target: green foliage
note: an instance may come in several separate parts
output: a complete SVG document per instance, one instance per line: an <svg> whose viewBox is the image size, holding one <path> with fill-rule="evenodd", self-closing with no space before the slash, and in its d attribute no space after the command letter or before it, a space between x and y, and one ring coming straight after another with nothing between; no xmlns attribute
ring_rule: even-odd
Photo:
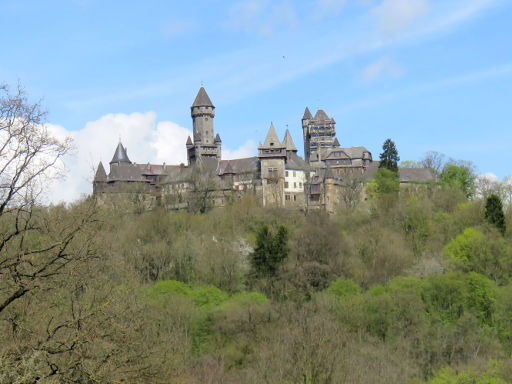
<svg viewBox="0 0 512 384"><path fill-rule="evenodd" d="M191 288L187 285L181 282L172 280L158 282L150 288L148 290L148 295L152 303L157 304L167 304L170 298L177 295L190 298L197 307L200 307L214 305L219 305L228 299L228 294L215 287L210 285L195 288Z"/></svg>
<svg viewBox="0 0 512 384"><path fill-rule="evenodd" d="M496 226L500 232L504 235L506 231L506 227L505 218L503 210L503 205L501 199L496 194L492 194L487 197L485 207L485 219L490 223Z"/></svg>
<svg viewBox="0 0 512 384"><path fill-rule="evenodd" d="M329 289L328 287L328 292L333 294L338 297L343 297L360 293L361 289L352 279L339 278L330 284Z"/></svg>
<svg viewBox="0 0 512 384"><path fill-rule="evenodd" d="M435 374L435 377L428 382L430 384L506 384L506 383L500 370L502 364L498 362L491 362L490 367L486 370L482 372L475 370L471 370L459 372L450 367L445 367Z"/></svg>
<svg viewBox="0 0 512 384"><path fill-rule="evenodd" d="M469 198L473 196L475 191L475 184L476 176L474 172L469 165L460 164L460 165L449 163L444 166L439 178L442 185L446 187L456 188L463 192L466 197Z"/></svg>
<svg viewBox="0 0 512 384"><path fill-rule="evenodd" d="M256 233L256 246L250 260L251 264L252 272L255 276L262 277L270 277L275 276L279 267L286 258L288 254L288 245L287 247L288 233L286 227L281 225L277 227L277 232L273 233L267 225L262 225Z"/></svg>
<svg viewBox="0 0 512 384"><path fill-rule="evenodd" d="M453 260L458 268L466 272L473 271L484 275L502 284L509 280L511 270L510 260L511 258L511 250L510 246L501 236L493 237L492 234L484 235L483 233L472 228L467 228L464 232L448 243L444 248L444 253Z"/></svg>
<svg viewBox="0 0 512 384"><path fill-rule="evenodd" d="M374 178L375 184L375 193L379 195L390 194L395 194L399 192L400 183L398 173L393 171L386 168L380 168L375 174Z"/></svg>
<svg viewBox="0 0 512 384"><path fill-rule="evenodd" d="M388 138L383 145L383 153L380 154L380 161L379 168L385 168L393 172L398 173L398 162L400 158L394 142Z"/></svg>

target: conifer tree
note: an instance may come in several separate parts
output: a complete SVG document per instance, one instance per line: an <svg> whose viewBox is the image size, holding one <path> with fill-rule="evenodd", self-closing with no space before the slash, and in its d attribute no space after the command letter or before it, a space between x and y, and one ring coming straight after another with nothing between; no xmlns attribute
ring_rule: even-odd
<svg viewBox="0 0 512 384"><path fill-rule="evenodd" d="M288 236L287 230L284 226L280 225L274 235L267 225L263 225L258 231L256 235L256 245L250 261L253 273L258 276L274 276L276 273L280 265L286 258L288 254L287 240Z"/></svg>
<svg viewBox="0 0 512 384"><path fill-rule="evenodd" d="M389 138L383 143L383 153L380 154L380 161L379 168L386 168L394 172L398 172L398 162L400 158L394 142Z"/></svg>
<svg viewBox="0 0 512 384"><path fill-rule="evenodd" d="M501 233L505 235L506 229L505 217L503 211L503 207L501 199L496 194L492 194L486 199L485 212L485 219L490 223L496 226Z"/></svg>

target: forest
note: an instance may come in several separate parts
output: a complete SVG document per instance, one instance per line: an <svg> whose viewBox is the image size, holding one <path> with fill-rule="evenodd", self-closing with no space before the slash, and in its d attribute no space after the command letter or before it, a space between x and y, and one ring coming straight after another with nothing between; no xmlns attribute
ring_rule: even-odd
<svg viewBox="0 0 512 384"><path fill-rule="evenodd" d="M28 108L24 93L4 94L1 106L2 169L0 195L0 383L263 383L306 384L323 383L498 384L512 382L512 250L510 189L506 183L478 183L469 163L450 161L426 164L439 173L439 182L397 188L393 170L384 169L368 187L368 199L342 207L333 216L319 209L307 212L261 207L255 196L248 195L225 206L197 214L186 210L170 211L160 206L148 211L132 204L100 205L91 196L67 205L45 205L38 202L47 177L51 177L70 144L53 139L39 124L44 115L37 107Z"/></svg>

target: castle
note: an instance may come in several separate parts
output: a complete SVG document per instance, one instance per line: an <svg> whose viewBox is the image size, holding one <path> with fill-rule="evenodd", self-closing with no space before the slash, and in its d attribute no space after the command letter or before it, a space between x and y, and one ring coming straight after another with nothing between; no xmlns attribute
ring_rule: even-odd
<svg viewBox="0 0 512 384"><path fill-rule="evenodd" d="M343 192L355 184L348 182L355 180L359 186L378 168L378 162L373 161L371 152L362 146L343 148L336 137L336 122L320 109L313 116L307 106L302 119L303 138L305 159L300 157L288 128L281 142L272 123L263 144L258 145L258 156L229 160L222 160L222 142L219 134L214 132L215 107L202 86L190 108L193 125L193 138L188 137L186 144L188 164L173 165L161 164L140 164L132 162L120 141L111 160L108 176L100 161L93 182L93 195L103 202L114 201L122 196L144 202L147 207L158 202L171 209L189 208L195 211L203 211L213 206L223 206L229 201L250 194L255 196L263 206L275 206L305 209L322 207L333 212L343 199ZM428 179L429 175L416 171L417 179ZM401 172L401 180L406 182L412 178Z"/></svg>

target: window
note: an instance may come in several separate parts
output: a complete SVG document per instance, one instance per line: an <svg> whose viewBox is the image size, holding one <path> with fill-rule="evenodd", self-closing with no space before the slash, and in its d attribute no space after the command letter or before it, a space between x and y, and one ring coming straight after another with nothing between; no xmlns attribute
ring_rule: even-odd
<svg viewBox="0 0 512 384"><path fill-rule="evenodd" d="M289 183L287 182L284 183L284 188L289 188Z"/></svg>
<svg viewBox="0 0 512 384"><path fill-rule="evenodd" d="M289 172L287 170L285 173L286 178L287 177L289 176Z"/></svg>
<svg viewBox="0 0 512 384"><path fill-rule="evenodd" d="M285 200L290 201L290 195L285 195Z"/></svg>
<svg viewBox="0 0 512 384"><path fill-rule="evenodd" d="M296 177L296 171L293 171L293 177Z"/></svg>
<svg viewBox="0 0 512 384"><path fill-rule="evenodd" d="M294 197L294 201L298 200L297 199L295 194Z"/></svg>
<svg viewBox="0 0 512 384"><path fill-rule="evenodd" d="M297 188L297 184L298 183L294 182L294 188Z"/></svg>
<svg viewBox="0 0 512 384"><path fill-rule="evenodd" d="M302 182L299 182L299 188L302 188Z"/></svg>

